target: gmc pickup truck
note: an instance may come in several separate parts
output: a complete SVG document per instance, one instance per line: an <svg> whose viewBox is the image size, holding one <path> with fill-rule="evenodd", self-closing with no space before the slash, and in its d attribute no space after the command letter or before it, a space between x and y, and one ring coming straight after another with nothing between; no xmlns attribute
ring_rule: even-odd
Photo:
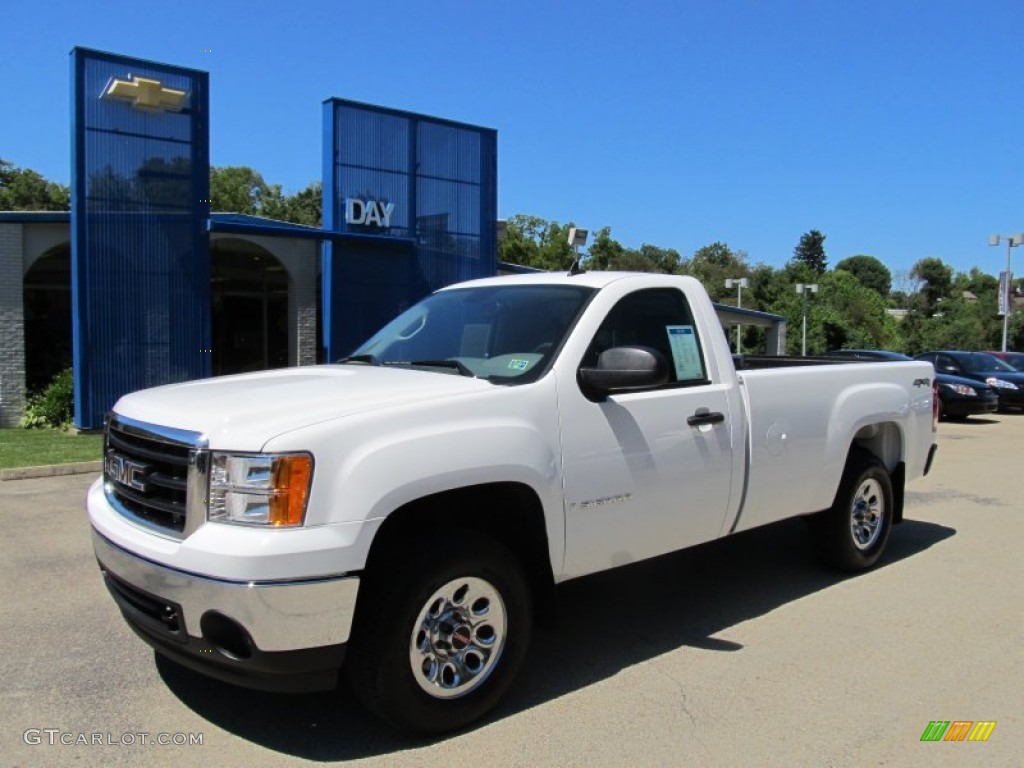
<svg viewBox="0 0 1024 768"><path fill-rule="evenodd" d="M104 471L86 497L94 547L106 585L131 628L162 655L236 685L283 691L334 688L343 669L354 693L375 712L404 731L435 732L459 728L486 713L509 687L527 652L534 610L562 582L796 516L807 516L812 544L828 563L855 572L875 565L903 511L904 484L927 473L933 458L936 417L932 366L921 362L878 363L776 358L733 358L710 297L692 277L587 272L494 278L450 286L411 307L338 364L212 378L132 393L117 401L106 426Z"/></svg>

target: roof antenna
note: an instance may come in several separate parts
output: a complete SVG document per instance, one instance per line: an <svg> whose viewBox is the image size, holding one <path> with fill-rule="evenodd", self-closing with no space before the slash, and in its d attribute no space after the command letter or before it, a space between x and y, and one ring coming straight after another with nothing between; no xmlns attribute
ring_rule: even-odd
<svg viewBox="0 0 1024 768"><path fill-rule="evenodd" d="M588 236L588 230L571 226L568 233L568 244L573 250L575 255L575 259L568 273L570 277L586 272L581 265L581 258L579 252L579 248L585 244Z"/></svg>

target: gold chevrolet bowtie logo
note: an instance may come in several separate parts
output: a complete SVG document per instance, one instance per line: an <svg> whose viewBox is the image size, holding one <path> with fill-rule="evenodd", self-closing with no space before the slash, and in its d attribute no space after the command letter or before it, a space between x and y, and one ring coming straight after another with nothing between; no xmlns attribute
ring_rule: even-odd
<svg viewBox="0 0 1024 768"><path fill-rule="evenodd" d="M130 80L112 78L101 98L124 100L130 102L133 107L146 111L180 111L186 95L185 91L164 87L160 81L136 76L131 76Z"/></svg>

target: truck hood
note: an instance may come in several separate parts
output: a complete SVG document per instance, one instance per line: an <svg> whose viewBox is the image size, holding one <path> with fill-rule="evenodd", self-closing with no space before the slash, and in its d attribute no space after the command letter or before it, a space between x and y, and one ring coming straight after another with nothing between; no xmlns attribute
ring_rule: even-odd
<svg viewBox="0 0 1024 768"><path fill-rule="evenodd" d="M257 451L269 440L285 432L329 420L412 402L423 402L490 390L495 386L483 380L442 372L348 364L292 368L199 380L138 391L122 397L113 408L117 414L146 423L201 433L209 439L210 447Z"/></svg>

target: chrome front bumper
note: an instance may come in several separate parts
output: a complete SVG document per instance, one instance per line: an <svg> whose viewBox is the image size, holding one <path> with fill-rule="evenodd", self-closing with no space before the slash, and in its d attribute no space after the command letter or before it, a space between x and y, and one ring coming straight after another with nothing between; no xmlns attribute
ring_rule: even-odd
<svg viewBox="0 0 1024 768"><path fill-rule="evenodd" d="M241 685L272 690L312 690L332 687L349 637L359 586L358 576L287 582L228 582L183 572L145 560L115 545L93 529L94 550L110 592L133 630L160 652L192 668Z"/></svg>

